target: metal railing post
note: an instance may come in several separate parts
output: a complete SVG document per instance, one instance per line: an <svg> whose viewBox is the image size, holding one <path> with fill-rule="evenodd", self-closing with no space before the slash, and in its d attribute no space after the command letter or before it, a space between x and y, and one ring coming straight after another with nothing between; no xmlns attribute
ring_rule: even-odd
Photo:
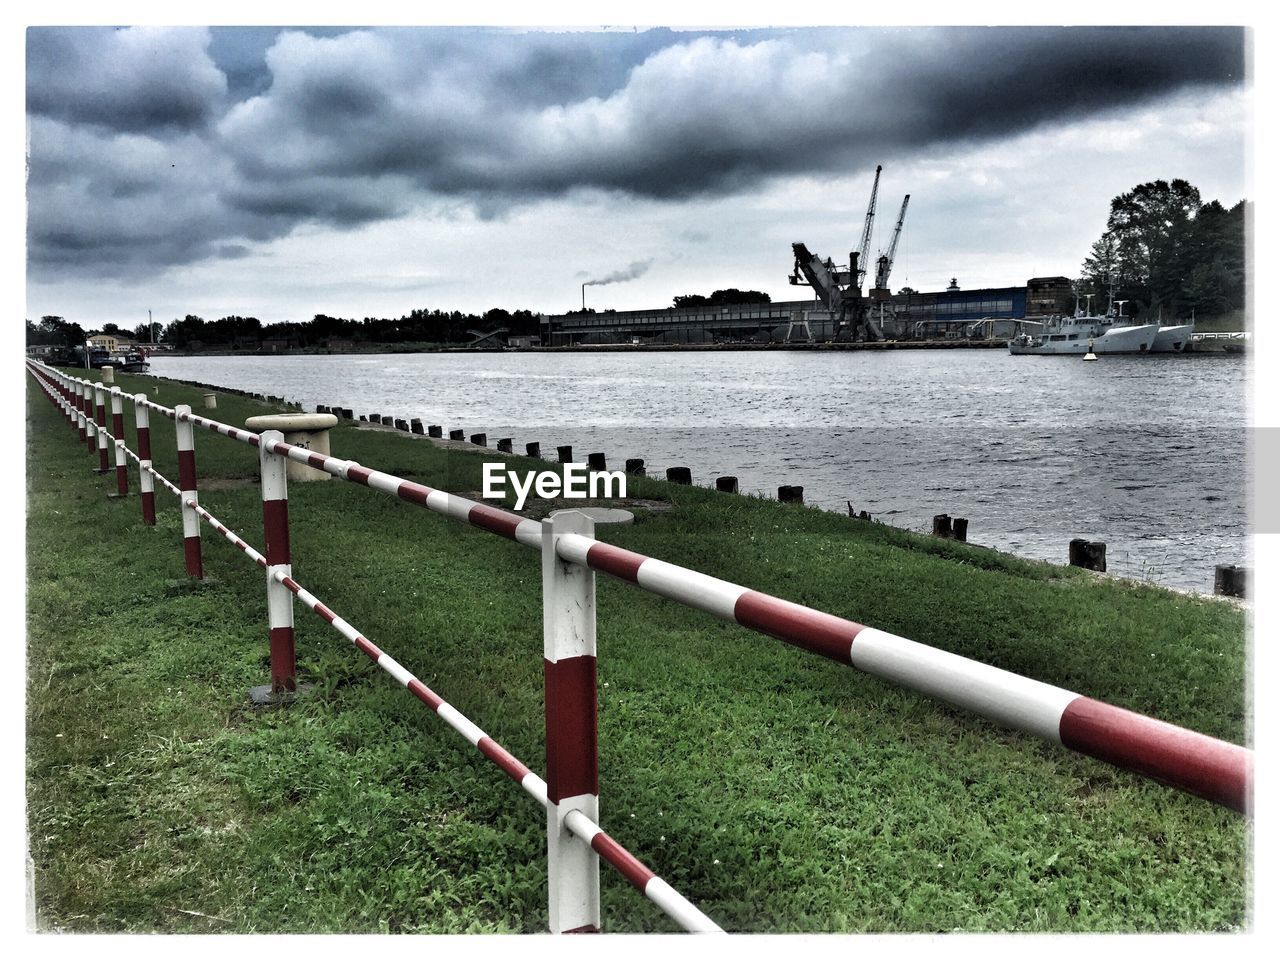
<svg viewBox="0 0 1280 960"><path fill-rule="evenodd" d="M271 675L270 688L254 699L265 699L265 695L279 695L296 691L296 662L294 642L294 595L277 577L292 576L288 513L287 458L268 449L274 442L283 442L284 434L277 430L267 430L260 435L259 447L264 533Z"/></svg>
<svg viewBox="0 0 1280 960"><path fill-rule="evenodd" d="M136 426L139 466L139 485L143 519L145 524L154 526L156 522L154 484L154 479L149 471L152 465L152 456L149 425L149 409L146 405L146 393L139 393L133 396L135 407L135 428Z"/></svg>
<svg viewBox="0 0 1280 960"><path fill-rule="evenodd" d="M111 398L112 434L114 434L115 460L115 467L117 483L117 494L122 497L127 496L129 491L127 464L125 447L122 394L118 387L113 387L110 392Z"/></svg>
<svg viewBox="0 0 1280 960"><path fill-rule="evenodd" d="M179 482L183 509L184 549L187 574L197 579L203 579L199 516L191 507L198 502L194 444L194 431L190 421L191 409L189 405L177 405L175 409L175 431L177 439Z"/></svg>
<svg viewBox="0 0 1280 960"><path fill-rule="evenodd" d="M98 473L106 473L110 470L108 458L108 446L106 432L107 421L106 416L105 389L101 383L92 384L95 422L97 426L96 434L99 462Z"/></svg>
<svg viewBox="0 0 1280 960"><path fill-rule="evenodd" d="M79 438L82 443L86 443L88 435L88 418L85 413L85 385L83 381L76 379L72 381L79 434Z"/></svg>
<svg viewBox="0 0 1280 960"><path fill-rule="evenodd" d="M76 426L76 421L71 404L70 391L67 378L62 373L55 373L56 383L60 398L60 403L64 417L74 432Z"/></svg>
<svg viewBox="0 0 1280 960"><path fill-rule="evenodd" d="M594 932L600 929L599 858L589 845L574 837L564 825L566 815L577 809L595 822L599 822L597 732L595 576L586 566L566 563L556 554L556 540L562 534L594 535L594 520L579 511L564 511L543 522L542 535L546 773L548 793L548 892L549 924L551 933Z"/></svg>

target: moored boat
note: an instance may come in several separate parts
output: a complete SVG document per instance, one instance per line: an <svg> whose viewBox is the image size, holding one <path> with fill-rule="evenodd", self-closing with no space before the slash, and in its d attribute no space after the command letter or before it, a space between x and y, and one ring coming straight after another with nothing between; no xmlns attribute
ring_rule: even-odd
<svg viewBox="0 0 1280 960"><path fill-rule="evenodd" d="M1160 326L1155 340L1151 348L1152 353L1179 353L1186 350L1191 341L1194 330L1194 321L1190 323L1170 326Z"/></svg>
<svg viewBox="0 0 1280 960"><path fill-rule="evenodd" d="M145 354L140 352L130 352L121 357L115 359L115 369L121 372L133 373L149 372L149 363Z"/></svg>
<svg viewBox="0 0 1280 960"><path fill-rule="evenodd" d="M1105 317L1078 315L1073 317L1052 318L1044 322L1042 330L1039 334L1025 334L1008 341L1009 352L1013 355L1071 355L1082 356L1090 351L1090 342L1093 354L1142 354L1150 351L1159 330L1156 324L1116 327Z"/></svg>

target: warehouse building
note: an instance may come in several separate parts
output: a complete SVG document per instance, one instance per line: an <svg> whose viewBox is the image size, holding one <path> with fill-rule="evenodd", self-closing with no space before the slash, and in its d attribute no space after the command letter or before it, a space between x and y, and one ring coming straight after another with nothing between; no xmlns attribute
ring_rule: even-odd
<svg viewBox="0 0 1280 960"><path fill-rule="evenodd" d="M777 342L832 339L834 326L830 314L809 298L765 304L744 304L552 315L544 318L542 342L551 345L630 343L643 344L688 343ZM960 337L1008 337L1020 332L1017 321L1071 313L1075 305L1071 282L1067 277L1032 278L1025 286L961 290L954 279L946 291L900 294L869 304L868 310L888 339L946 339Z"/></svg>

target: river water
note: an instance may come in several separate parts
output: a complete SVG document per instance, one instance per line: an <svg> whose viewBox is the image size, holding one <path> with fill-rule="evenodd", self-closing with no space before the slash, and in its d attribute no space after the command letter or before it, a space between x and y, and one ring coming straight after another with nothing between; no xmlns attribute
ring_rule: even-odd
<svg viewBox="0 0 1280 960"><path fill-rule="evenodd" d="M999 349L829 352L500 353L153 358L153 374L288 397L311 411L317 403L438 424L515 440L517 453L532 439L553 459L556 445L572 443L577 461L599 450L614 470L628 457L642 457L651 476L673 465L690 466L696 483L710 485L718 474L737 475L741 489L775 495L779 484L803 485L805 502L844 512L847 503L893 525L926 531L937 512L969 518L969 541L1064 564L1070 538L1106 541L1109 571L1210 593L1215 564L1247 561L1246 360L1231 355L1104 357L1095 364L1068 357L1012 357Z"/></svg>

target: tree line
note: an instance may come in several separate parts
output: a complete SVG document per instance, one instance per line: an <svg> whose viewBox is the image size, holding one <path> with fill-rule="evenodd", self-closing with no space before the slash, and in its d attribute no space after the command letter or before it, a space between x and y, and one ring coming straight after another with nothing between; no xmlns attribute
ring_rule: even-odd
<svg viewBox="0 0 1280 960"><path fill-rule="evenodd" d="M1130 317L1163 313L1168 319L1188 317L1192 311L1202 316L1217 316L1245 307L1247 224L1253 216L1252 205L1243 199L1227 209L1218 200L1203 201L1198 189L1183 179L1143 183L1112 200L1105 231L1093 245L1082 266L1076 292L1095 295L1095 304L1114 294L1114 298L1135 302L1125 311Z"/></svg>
<svg viewBox="0 0 1280 960"><path fill-rule="evenodd" d="M770 295L761 291L749 290L740 290L736 288L717 289L708 296L698 294L678 295L673 298L673 307L677 309L710 306L741 304L767 304L771 302Z"/></svg>
<svg viewBox="0 0 1280 960"><path fill-rule="evenodd" d="M539 316L531 311L495 308L479 314L418 308L398 318L365 318L361 320L317 314L308 322L287 321L264 324L257 318L234 315L210 320L191 314L163 325L156 323L156 339L181 349L259 350L265 344L301 348L323 348L335 339L357 344L462 343L475 339L472 329L485 333L505 327L510 335L538 334ZM144 344L152 339L146 323L127 331L112 322L91 330L57 316L46 316L37 324L27 321L27 345L43 344L69 349L82 347L88 337L100 333L119 335Z"/></svg>
<svg viewBox="0 0 1280 960"><path fill-rule="evenodd" d="M254 351L278 347L290 349L324 348L334 341L345 341L351 344L462 344L476 339L475 330L484 333L505 328L508 336L537 335L540 331L539 315L528 310L493 308L481 314L421 308L397 318L341 318L319 313L306 322L286 321L263 324L258 318L233 315L210 321L192 313L166 324L154 323L155 339L179 349L202 349ZM69 350L82 348L88 337L100 333L116 335L144 344L152 340L152 332L144 322L130 331L110 322L89 330L60 316L44 316L38 325L27 320L27 345L46 344ZM673 303L676 308L736 303L770 303L768 293L726 287L707 296L695 294L674 297Z"/></svg>

